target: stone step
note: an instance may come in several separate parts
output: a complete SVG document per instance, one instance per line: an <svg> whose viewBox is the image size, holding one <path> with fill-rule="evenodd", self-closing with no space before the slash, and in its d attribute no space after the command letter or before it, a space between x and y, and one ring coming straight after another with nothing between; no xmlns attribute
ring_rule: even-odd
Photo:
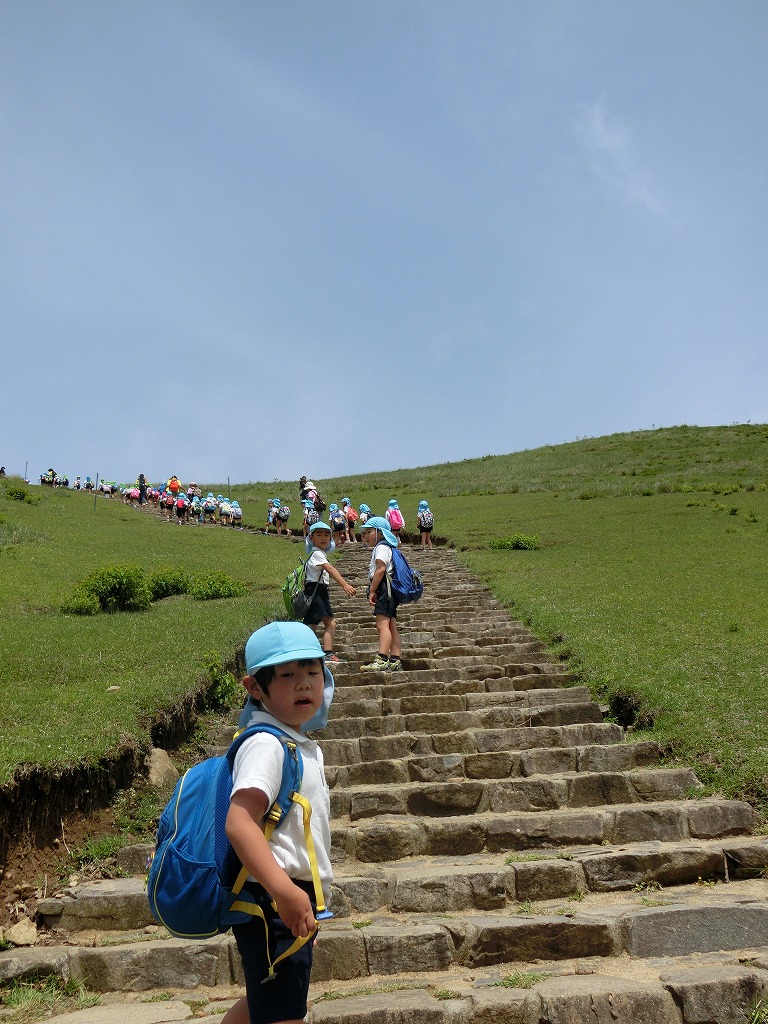
<svg viewBox="0 0 768 1024"><path fill-rule="evenodd" d="M502 751L514 752L532 749L561 747L568 748L600 744L620 743L623 737L623 730L614 723L594 722L557 726L523 726L510 728L455 730L443 733L414 735L407 732L381 736L363 736L324 740L322 746L326 765L352 765L366 761L375 761L416 756L487 753Z"/></svg>
<svg viewBox="0 0 768 1024"><path fill-rule="evenodd" d="M326 775L330 788L379 784L386 785L413 782L442 782L465 779L500 779L572 772L615 772L647 767L658 760L659 745L650 741L622 744L593 744L580 747L546 747L520 751L503 750L480 753L417 756L355 763L343 766L326 766Z"/></svg>
<svg viewBox="0 0 768 1024"><path fill-rule="evenodd" d="M450 733L459 730L498 729L519 727L558 726L588 723L601 723L602 715L597 705L592 702L563 702L558 704L535 707L500 706L456 713L418 713L391 715L378 718L346 718L330 720L323 733L329 740L368 736L388 736L406 732L411 734L422 733L433 736L438 733Z"/></svg>
<svg viewBox="0 0 768 1024"><path fill-rule="evenodd" d="M347 700L360 698L364 699L393 698L412 696L465 694L470 693L511 693L518 690L533 690L559 688L571 691L578 688L571 685L575 677L570 673L540 671L486 679L457 678L444 682L414 680L411 673L399 673L379 674L375 682L355 676L354 680L340 679L338 673L334 673L335 689L334 705Z"/></svg>
<svg viewBox="0 0 768 1024"><path fill-rule="evenodd" d="M520 709L536 709L566 704L592 704L591 695L587 687L514 690L511 680L505 681L505 688L501 690L475 692L468 690L462 693L429 693L419 692L403 695L370 696L361 698L359 692L354 691L350 694L341 691L331 707L330 721L345 718L375 717L417 714L454 713L498 707L512 707Z"/></svg>
<svg viewBox="0 0 768 1024"><path fill-rule="evenodd" d="M332 852L336 860L379 863L417 856L467 855L483 851L505 852L644 842L659 840L669 842L746 835L754 823L754 812L748 803L706 797L702 800L670 801L532 812L482 813L418 819L392 815L342 824L332 822Z"/></svg>
<svg viewBox="0 0 768 1024"><path fill-rule="evenodd" d="M484 813L532 812L653 802L682 799L701 785L690 768L654 769L635 769L630 772L588 772L546 776L542 775L499 780L471 779L453 779L443 782L376 783L334 788L331 793L331 815L334 820L345 819L353 822L368 818L396 815L417 815L427 819L456 815L474 815Z"/></svg>
<svg viewBox="0 0 768 1024"><path fill-rule="evenodd" d="M568 960L573 958L670 957L768 946L768 909L764 895L694 886L676 890L669 900L649 901L644 905L631 898L590 894L568 904L519 905L514 912L470 912L458 917L419 913L397 916L377 915L365 919L339 918L323 923L321 941L316 945L313 981L342 981L415 973L421 975L453 969L480 969L507 963ZM103 946L97 932L86 945L68 945L18 950L0 960L0 981L6 983L34 972L81 980L93 992L133 991L168 986L177 990L239 982L240 967L229 934L202 942L163 938L152 925L140 936L109 937Z"/></svg>
<svg viewBox="0 0 768 1024"><path fill-rule="evenodd" d="M635 890L637 904L668 898L670 886L716 881L729 883L762 876L768 864L768 838L749 838L698 842L628 844L615 850L598 847L557 852L472 855L465 857L414 858L356 874L357 865L337 865L331 904L337 919L377 912L404 913L454 913L466 910L505 910L516 904L577 897L586 892L604 893ZM143 877L101 880L63 888L59 894L39 901L38 914L46 928L70 934L70 941L90 941L90 932L113 933L136 931L155 924L149 910Z"/></svg>
<svg viewBox="0 0 768 1024"><path fill-rule="evenodd" d="M429 687L434 691L446 687L453 687L465 682L487 682L491 680L518 679L522 677L541 676L542 680L541 686L548 686L547 680L552 680L552 685L566 685L573 676L548 662L536 663L525 661L499 666L482 664L479 670L445 673L441 668L416 670L407 668L407 656L404 660L405 671L401 673L373 672L362 672L348 664L334 666L334 682L339 690L355 688L359 686L381 685L385 686L410 684L414 687L417 683L425 689Z"/></svg>

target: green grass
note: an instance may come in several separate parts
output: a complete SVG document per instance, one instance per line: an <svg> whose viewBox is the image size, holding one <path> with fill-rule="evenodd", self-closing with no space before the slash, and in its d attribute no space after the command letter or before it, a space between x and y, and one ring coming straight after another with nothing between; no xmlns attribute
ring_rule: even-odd
<svg viewBox="0 0 768 1024"><path fill-rule="evenodd" d="M142 736L157 710L172 706L211 675L211 665L228 663L249 633L279 611L279 584L304 551L299 545L222 528L206 529L168 524L109 499L89 498L87 494L33 487L35 504L4 500L0 489L0 508L7 522L47 539L17 543L0 551L0 613L3 623L3 657L0 663L0 684L4 697L0 711L0 784L7 782L21 763L35 763L53 767L82 760L96 760L127 737ZM244 596L207 601L184 595L156 601L147 612L68 616L58 611L63 600L87 574L118 562L142 565L147 573L171 565L197 575L223 572L246 587Z"/></svg>
<svg viewBox="0 0 768 1024"><path fill-rule="evenodd" d="M422 468L317 481L327 502L347 495L381 513L389 497L397 497L411 527L419 498L427 497L435 515L435 534L454 541L463 559L513 612L569 662L620 719L665 744L671 756L692 764L708 788L768 805L768 729L765 724L768 622L764 580L768 543L768 427L763 424L707 428L685 427L615 435L513 454ZM138 735L156 709L173 704L216 663L223 666L252 629L280 609L279 585L302 551L297 545L223 529L179 528L107 500L78 494L31 487L28 500L0 500L0 613L8 624L0 680L6 698L0 716L0 783L8 780L18 762L59 763L98 755L127 735ZM62 600L88 573L114 563L140 564L148 574L175 566L195 575L221 571L247 587L245 596L205 602L183 594L155 602L148 612L79 618L57 612ZM278 495L293 508L292 526L298 522L297 484L292 482L236 484L230 491L243 505L246 523L262 526L268 497ZM504 548L514 537L538 539L534 549Z"/></svg>

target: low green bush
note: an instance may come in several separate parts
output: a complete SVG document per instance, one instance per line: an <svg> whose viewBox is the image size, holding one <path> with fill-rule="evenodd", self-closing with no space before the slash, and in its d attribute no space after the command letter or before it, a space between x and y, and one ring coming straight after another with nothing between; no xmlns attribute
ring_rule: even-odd
<svg viewBox="0 0 768 1024"><path fill-rule="evenodd" d="M14 500L24 502L33 503L28 491L24 487L13 485L6 488L6 498L9 500Z"/></svg>
<svg viewBox="0 0 768 1024"><path fill-rule="evenodd" d="M213 571L197 577L190 590L191 596L197 600L209 600L232 597L239 597L246 593L246 586L221 571Z"/></svg>
<svg viewBox="0 0 768 1024"><path fill-rule="evenodd" d="M102 611L109 613L124 611L130 612L147 610L151 604L151 595L144 570L141 566L128 564L119 564L98 570L84 579L80 585L82 590L96 598Z"/></svg>
<svg viewBox="0 0 768 1024"><path fill-rule="evenodd" d="M191 575L182 567L162 567L151 574L148 583L152 602L171 596L189 593L192 583Z"/></svg>
<svg viewBox="0 0 768 1024"><path fill-rule="evenodd" d="M61 606L61 611L65 614L72 615L91 616L100 614L102 609L99 601L95 595L81 588L77 588Z"/></svg>
<svg viewBox="0 0 768 1024"><path fill-rule="evenodd" d="M501 538L497 538L490 541L489 545L492 549L507 550L535 550L540 548L540 540L538 535L529 536L519 533L509 537Z"/></svg>

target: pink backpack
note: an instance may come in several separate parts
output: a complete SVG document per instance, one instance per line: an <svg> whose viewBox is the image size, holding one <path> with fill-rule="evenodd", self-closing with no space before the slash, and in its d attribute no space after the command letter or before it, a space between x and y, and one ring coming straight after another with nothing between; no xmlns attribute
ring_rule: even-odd
<svg viewBox="0 0 768 1024"><path fill-rule="evenodd" d="M393 530L400 530L404 525L404 521L400 510L396 508L392 508L388 510L388 517L390 525Z"/></svg>

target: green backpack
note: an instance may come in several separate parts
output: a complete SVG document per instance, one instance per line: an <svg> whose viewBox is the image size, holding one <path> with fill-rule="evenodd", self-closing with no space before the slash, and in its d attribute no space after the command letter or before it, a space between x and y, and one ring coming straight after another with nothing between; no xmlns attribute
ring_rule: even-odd
<svg viewBox="0 0 768 1024"><path fill-rule="evenodd" d="M282 593L285 606L289 618L295 620L303 619L313 600L322 575L318 575L318 580L310 596L304 593L304 588L306 584L306 561L302 561L298 567L287 576L282 587Z"/></svg>

